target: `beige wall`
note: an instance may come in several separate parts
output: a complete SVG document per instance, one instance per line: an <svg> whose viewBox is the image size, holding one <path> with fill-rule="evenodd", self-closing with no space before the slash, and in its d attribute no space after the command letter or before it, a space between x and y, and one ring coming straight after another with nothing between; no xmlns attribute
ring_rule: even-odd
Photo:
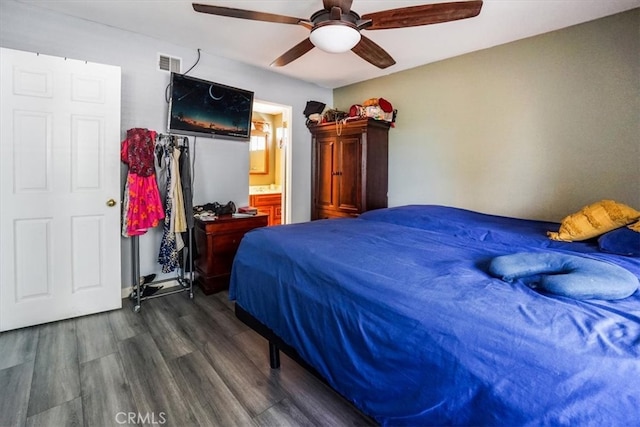
<svg viewBox="0 0 640 427"><path fill-rule="evenodd" d="M588 203L604 198L611 198L640 208L640 9L569 28L334 90L334 106L344 110L371 97L385 97L399 110L396 128L390 131L389 206L415 203L443 204L503 215L556 220Z"/></svg>

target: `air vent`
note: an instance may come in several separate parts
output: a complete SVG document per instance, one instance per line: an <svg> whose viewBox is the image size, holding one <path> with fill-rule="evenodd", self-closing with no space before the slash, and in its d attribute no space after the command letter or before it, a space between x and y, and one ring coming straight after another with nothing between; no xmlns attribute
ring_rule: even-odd
<svg viewBox="0 0 640 427"><path fill-rule="evenodd" d="M181 59L162 54L158 54L158 60L159 70L168 72L172 72L181 73Z"/></svg>

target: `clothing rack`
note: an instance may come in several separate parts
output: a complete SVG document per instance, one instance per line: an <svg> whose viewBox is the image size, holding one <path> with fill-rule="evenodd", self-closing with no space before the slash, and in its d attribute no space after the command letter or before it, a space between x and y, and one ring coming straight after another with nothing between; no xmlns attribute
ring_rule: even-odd
<svg viewBox="0 0 640 427"><path fill-rule="evenodd" d="M166 296L184 292L189 292L189 298L193 299L194 295L193 290L194 269L193 260L193 221L187 221L187 227L188 241L185 245L188 254L183 250L182 255L182 267L179 268L179 273L177 277L148 282L150 283L141 283L140 266L139 241L139 236L131 236L132 252L131 251L132 271L132 283L135 284L135 297L132 291L131 298L135 300L133 311L137 313L141 310L141 305L142 301ZM166 142L170 144L174 147L179 147L188 154L189 150L189 141L187 137L161 133L157 135L157 142ZM162 291L146 296L142 296L143 291L142 286L155 285L173 281L177 281L179 286L175 289ZM185 278L185 269L188 264L189 270L189 278ZM191 177L190 162L185 163L189 169L189 174ZM193 212L185 212L185 215L189 215L193 218Z"/></svg>

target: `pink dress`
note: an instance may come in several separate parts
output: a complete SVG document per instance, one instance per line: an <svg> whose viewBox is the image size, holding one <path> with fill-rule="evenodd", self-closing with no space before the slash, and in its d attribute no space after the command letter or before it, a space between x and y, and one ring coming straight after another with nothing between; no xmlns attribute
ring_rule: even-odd
<svg viewBox="0 0 640 427"><path fill-rule="evenodd" d="M121 158L129 167L124 197L123 214L123 236L134 236L144 234L150 228L157 226L165 216L156 180L154 164L154 155L156 132L141 128L135 128L127 130L127 138L122 142L121 153Z"/></svg>

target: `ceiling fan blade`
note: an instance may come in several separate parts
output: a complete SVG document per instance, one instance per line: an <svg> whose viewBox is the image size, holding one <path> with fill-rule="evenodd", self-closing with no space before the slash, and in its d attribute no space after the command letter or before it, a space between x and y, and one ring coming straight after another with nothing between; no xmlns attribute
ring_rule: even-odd
<svg viewBox="0 0 640 427"><path fill-rule="evenodd" d="M369 30L374 30L400 28L418 26L452 21L462 19L470 18L479 15L483 2L482 0L475 0L471 1L465 1L431 4L394 9L366 14L362 16L362 20L371 19L373 24L365 29Z"/></svg>
<svg viewBox="0 0 640 427"><path fill-rule="evenodd" d="M312 24L306 19L293 17L269 13L233 8L194 3L192 3L193 9L197 12L211 14L221 16L259 21L299 25L300 24Z"/></svg>
<svg viewBox="0 0 640 427"><path fill-rule="evenodd" d="M302 56L308 52L315 47L308 37L306 39L299 43L295 46L273 61L270 65L278 67L286 65Z"/></svg>
<svg viewBox="0 0 640 427"><path fill-rule="evenodd" d="M343 14L348 14L351 9L352 1L354 0L323 0L323 5L325 9L329 11L334 7L339 7L342 11Z"/></svg>
<svg viewBox="0 0 640 427"><path fill-rule="evenodd" d="M361 34L361 40L356 46L351 49L354 53L366 61L379 68L384 69L395 64L395 60L380 46L368 38Z"/></svg>

